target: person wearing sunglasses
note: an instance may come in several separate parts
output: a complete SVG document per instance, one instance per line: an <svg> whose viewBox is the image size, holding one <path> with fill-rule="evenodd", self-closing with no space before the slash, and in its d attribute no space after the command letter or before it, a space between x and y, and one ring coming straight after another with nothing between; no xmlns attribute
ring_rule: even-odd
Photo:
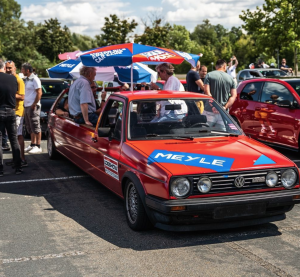
<svg viewBox="0 0 300 277"><path fill-rule="evenodd" d="M184 87L183 86L179 80L174 76L173 77L174 71L174 67L169 63L163 63L156 66L156 68L158 75L161 79L161 80L165 80L164 87L163 85L163 90L180 91L185 91ZM159 86L153 83L151 83L151 88L155 90L159 90L160 89Z"/></svg>
<svg viewBox="0 0 300 277"><path fill-rule="evenodd" d="M289 67L286 63L286 59L284 58L283 57L280 67L280 69L285 71L286 72L290 74L293 74L293 69Z"/></svg>

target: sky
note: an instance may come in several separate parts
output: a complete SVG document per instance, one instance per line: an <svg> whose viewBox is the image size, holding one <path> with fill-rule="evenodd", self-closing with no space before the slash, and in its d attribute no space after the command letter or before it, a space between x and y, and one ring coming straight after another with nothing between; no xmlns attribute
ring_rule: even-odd
<svg viewBox="0 0 300 277"><path fill-rule="evenodd" d="M245 0L220 0L216 1L208 0L153 0L149 1L135 0L91 0L87 1L83 0L15 0L21 5L22 11L22 18L27 21L31 20L37 23L50 18L57 18L62 24L67 26L73 32L93 36L100 34L100 30L104 23L104 18L112 14L117 14L118 18L134 19L140 24L135 32L140 34L143 33L144 27L141 20L149 22L149 16L155 14L171 24L184 25L191 32L197 24L201 24L204 19L209 19L212 24L220 24L229 29L234 26L242 26L242 21L238 18L242 10L253 10L264 3L264 0L255 0L251 1Z"/></svg>

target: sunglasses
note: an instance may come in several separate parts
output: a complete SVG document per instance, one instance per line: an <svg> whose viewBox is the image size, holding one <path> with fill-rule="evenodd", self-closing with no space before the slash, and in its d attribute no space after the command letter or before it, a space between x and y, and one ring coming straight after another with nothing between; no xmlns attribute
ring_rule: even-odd
<svg viewBox="0 0 300 277"><path fill-rule="evenodd" d="M95 86L90 87L93 89L98 88Z"/></svg>
<svg viewBox="0 0 300 277"><path fill-rule="evenodd" d="M5 64L14 62L11 60L9 60L5 62Z"/></svg>

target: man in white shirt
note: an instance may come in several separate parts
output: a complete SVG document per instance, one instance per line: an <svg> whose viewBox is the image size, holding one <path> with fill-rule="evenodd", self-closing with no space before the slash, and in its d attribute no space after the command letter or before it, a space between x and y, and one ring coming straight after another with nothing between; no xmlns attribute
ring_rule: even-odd
<svg viewBox="0 0 300 277"><path fill-rule="evenodd" d="M166 101L161 101L157 102L157 113L156 117L151 122L173 121L177 121L181 119L186 116L187 112L187 106L184 100L170 100ZM174 67L169 63L162 63L157 66L156 69L161 79L166 81L163 87L163 90L180 91L185 91L184 87L178 79L174 75L173 77L174 71ZM152 83L150 88L159 90L159 88L156 84ZM172 110L167 110L164 108L168 105L173 105L171 106L175 108Z"/></svg>
<svg viewBox="0 0 300 277"><path fill-rule="evenodd" d="M227 73L233 78L236 85L237 85L236 74L236 70L238 63L238 61L236 57L234 56L230 59L230 63L229 61L227 68ZM235 61L235 64L233 64L233 61Z"/></svg>
<svg viewBox="0 0 300 277"><path fill-rule="evenodd" d="M169 63L163 63L156 66L157 73L161 79L161 80L165 80L165 83L163 87L163 90L181 91L185 91L185 90L183 86L179 80L174 76L173 77L174 71L174 67ZM156 84L152 83L151 83L151 88L157 90L161 89Z"/></svg>
<svg viewBox="0 0 300 277"><path fill-rule="evenodd" d="M24 104L25 110L24 115L26 127L28 132L31 136L31 143L28 147L23 150L31 154L41 153L42 151L40 146L41 140L40 115L41 107L40 101L42 94L41 86L41 82L39 78L34 74L32 66L28 63L24 63L22 66L21 71L24 75L25 79L24 81L25 85L25 93Z"/></svg>

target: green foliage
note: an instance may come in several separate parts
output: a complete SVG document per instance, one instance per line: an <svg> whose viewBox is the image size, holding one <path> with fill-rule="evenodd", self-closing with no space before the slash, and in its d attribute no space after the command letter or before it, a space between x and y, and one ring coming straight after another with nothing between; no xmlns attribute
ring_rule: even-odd
<svg viewBox="0 0 300 277"><path fill-rule="evenodd" d="M73 33L71 36L71 38L73 46L72 45L73 51L79 50L84 51L97 47L96 40L86 35L76 34L78 33Z"/></svg>
<svg viewBox="0 0 300 277"><path fill-rule="evenodd" d="M109 17L105 17L105 21L104 26L100 29L102 30L102 34L97 36L96 39L98 46L104 46L109 45L120 44L128 42L128 35L132 32L133 32L136 27L139 24L134 21L133 19L130 23L127 19L122 20L117 17L118 16L114 14Z"/></svg>
<svg viewBox="0 0 300 277"><path fill-rule="evenodd" d="M259 53L264 51L269 55L274 54L275 49L286 50L284 49L294 50L295 58L295 66L297 71L297 51L300 45L300 29L299 16L300 2L297 0L265 0L265 3L262 8L258 8L253 12L249 10L243 11L240 17L245 23L242 27L254 36Z"/></svg>
<svg viewBox="0 0 300 277"><path fill-rule="evenodd" d="M169 34L172 29L172 26L168 23L164 23L166 24L162 25L162 19L156 19L152 22L151 26L149 26L144 23L145 25L145 29L143 34L139 36L140 35L135 35L135 41L136 43L140 43L145 45L149 45L167 48L169 48L169 43L168 38Z"/></svg>
<svg viewBox="0 0 300 277"><path fill-rule="evenodd" d="M38 26L36 33L36 48L38 52L47 57L50 61L54 62L58 62L58 54L65 52L72 51L72 45L71 35L68 28L65 25L62 29L60 22L56 19L45 20L45 22L43 25Z"/></svg>

